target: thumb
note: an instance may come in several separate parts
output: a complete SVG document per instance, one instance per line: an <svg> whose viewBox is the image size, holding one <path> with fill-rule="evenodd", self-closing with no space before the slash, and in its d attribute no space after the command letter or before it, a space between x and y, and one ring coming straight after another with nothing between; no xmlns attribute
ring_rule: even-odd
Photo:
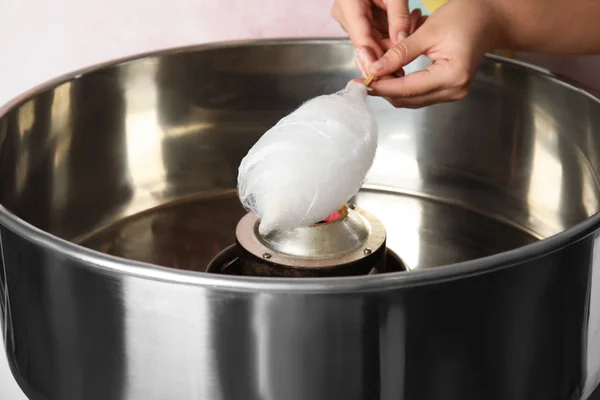
<svg viewBox="0 0 600 400"><path fill-rule="evenodd" d="M389 29L389 36L393 44L396 44L406 38L410 34L411 18L408 4L408 0L386 0L386 5Z"/></svg>
<svg viewBox="0 0 600 400"><path fill-rule="evenodd" d="M427 51L430 44L428 40L428 36L426 30L420 29L410 36L389 49L381 58L369 66L368 73L377 77L392 74L408 64Z"/></svg>

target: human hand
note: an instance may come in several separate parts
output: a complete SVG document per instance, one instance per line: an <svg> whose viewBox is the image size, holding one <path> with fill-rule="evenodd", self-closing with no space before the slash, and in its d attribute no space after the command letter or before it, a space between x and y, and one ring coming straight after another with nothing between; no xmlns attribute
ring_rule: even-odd
<svg viewBox="0 0 600 400"><path fill-rule="evenodd" d="M422 15L419 8L410 13L408 7L408 0L335 0L332 10L332 15L347 33L356 49L356 56L355 61L363 76L367 78L367 69L374 61L383 56L385 52L411 34L424 22L427 17ZM402 69L389 73L389 77L403 75ZM383 80L388 76L381 76Z"/></svg>
<svg viewBox="0 0 600 400"><path fill-rule="evenodd" d="M504 43L503 24L494 7L494 1L478 0L451 0L440 8L412 34L387 50L384 56L368 67L367 73L377 77L371 84L371 94L384 97L396 107L417 108L437 103L458 100L467 96L471 82L481 59L486 52L494 50ZM434 62L424 70L414 72L404 76L401 69L421 55L425 55Z"/></svg>

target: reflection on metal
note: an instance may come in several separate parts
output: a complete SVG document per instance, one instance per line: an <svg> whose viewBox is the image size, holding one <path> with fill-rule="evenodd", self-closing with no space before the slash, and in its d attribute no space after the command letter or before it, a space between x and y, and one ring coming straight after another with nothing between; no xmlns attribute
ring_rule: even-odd
<svg viewBox="0 0 600 400"><path fill-rule="evenodd" d="M2 230L0 227L0 327L2 330L2 337L6 344L10 343L13 347L9 350L14 351L14 333L12 328L11 313L9 290L7 279L7 275L2 236Z"/></svg>
<svg viewBox="0 0 600 400"><path fill-rule="evenodd" d="M534 113L533 122L536 134L534 145L532 151L532 166L530 176L529 190L527 196L527 200L530 210L534 211L536 218L546 221L550 221L560 208L561 204L562 181L564 180L562 166L559 159L556 158L556 154L561 150L558 147L558 132L553 120L542 112ZM550 227L553 231L557 231L561 229L558 224Z"/></svg>
<svg viewBox="0 0 600 400"><path fill-rule="evenodd" d="M125 123L126 135L126 154L129 172L132 181L132 185L135 189L134 196L145 202L148 207L154 205L153 193L166 189L164 183L167 174L162 156L162 143L164 139L163 129L159 122L158 90L154 84L158 71L159 63L149 62L137 65L132 65L127 70L123 78L125 87L124 92L125 102L124 106L127 111ZM137 206L124 212L132 212L141 211L141 207Z"/></svg>
<svg viewBox="0 0 600 400"><path fill-rule="evenodd" d="M248 231L243 231L242 220L238 226L238 240L248 240L241 237L240 232L253 236L252 242L260 242L260 246L264 246L269 250L290 257L325 260L331 259L369 245L371 241L376 240L372 244L378 247L385 241L385 230L379 221L373 219L371 215L357 208L351 209L344 207L344 211L339 218L330 222L317 224L307 227L302 227L287 231L275 231L266 236L256 235L258 219L250 214L244 217L250 223Z"/></svg>
<svg viewBox="0 0 600 400"><path fill-rule="evenodd" d="M72 136L68 134L72 129L72 112L73 106L71 102L73 86L70 81L59 86L54 90L53 94L50 117L51 131L51 137L56 147L54 153L53 168L60 168L68 154L70 147ZM63 177L57 177L61 181L66 179Z"/></svg>
<svg viewBox="0 0 600 400"><path fill-rule="evenodd" d="M165 131L165 137L174 138L181 136L193 135L197 135L204 131L209 131L213 130L218 127L216 124L209 122L201 122L201 123L179 126L167 127Z"/></svg>
<svg viewBox="0 0 600 400"><path fill-rule="evenodd" d="M26 102L19 108L18 115L18 122L20 130L20 136L26 136L30 132L34 124L35 120L35 101L31 100Z"/></svg>
<svg viewBox="0 0 600 400"><path fill-rule="evenodd" d="M15 176L16 182L16 192L21 193L25 190L25 186L29 177L28 178L29 169L29 165L31 161L29 155L29 151L25 150L18 156L19 160L15 168L16 170Z"/></svg>
<svg viewBox="0 0 600 400"><path fill-rule="evenodd" d="M418 138L417 132L422 128L424 115L423 110L405 110L402 114L384 99L378 98L368 98L368 104L376 114L379 128L379 144L375 162L368 174L366 183L373 185L382 185L420 188L421 179L418 161L414 156L417 150ZM394 182L391 181L390 166L394 168Z"/></svg>
<svg viewBox="0 0 600 400"><path fill-rule="evenodd" d="M69 178L70 169L69 160L71 153L71 146L73 137L69 133L73 131L72 120L72 113L73 109L72 98L73 85L70 81L57 87L53 93L50 116L50 145L55 147L52 168L52 175L51 179L56 183L52 193L52 201L57 207L69 197L69 193L71 180ZM53 215L56 221L52 224L60 224L61 215Z"/></svg>

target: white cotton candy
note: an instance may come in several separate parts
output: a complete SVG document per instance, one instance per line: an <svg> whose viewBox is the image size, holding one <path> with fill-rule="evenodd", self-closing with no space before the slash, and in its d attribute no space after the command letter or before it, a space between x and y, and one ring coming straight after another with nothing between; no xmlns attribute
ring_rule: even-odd
<svg viewBox="0 0 600 400"><path fill-rule="evenodd" d="M256 214L260 218L259 232L264 235L276 230L288 230L312 225L322 220L341 207L358 192L373 162L377 146L377 123L366 103L367 87L352 80L344 90L330 95L325 95L314 98L280 121L260 138L243 160L239 168L238 189L240 200L246 209Z"/></svg>

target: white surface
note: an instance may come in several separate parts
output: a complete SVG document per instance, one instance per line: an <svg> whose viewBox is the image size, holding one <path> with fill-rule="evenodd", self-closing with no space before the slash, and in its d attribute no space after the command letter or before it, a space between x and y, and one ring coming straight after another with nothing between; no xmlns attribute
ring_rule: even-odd
<svg viewBox="0 0 600 400"><path fill-rule="evenodd" d="M0 399L5 400L27 400L27 398L22 392L13 378L10 372L3 346L1 346L0 351Z"/></svg>
<svg viewBox="0 0 600 400"><path fill-rule="evenodd" d="M73 70L107 60L156 49L207 42L261 37L324 36L340 35L342 31L330 15L331 0L156 0L111 0L93 1L71 0L0 0L0 83L0 103L41 82Z"/></svg>

